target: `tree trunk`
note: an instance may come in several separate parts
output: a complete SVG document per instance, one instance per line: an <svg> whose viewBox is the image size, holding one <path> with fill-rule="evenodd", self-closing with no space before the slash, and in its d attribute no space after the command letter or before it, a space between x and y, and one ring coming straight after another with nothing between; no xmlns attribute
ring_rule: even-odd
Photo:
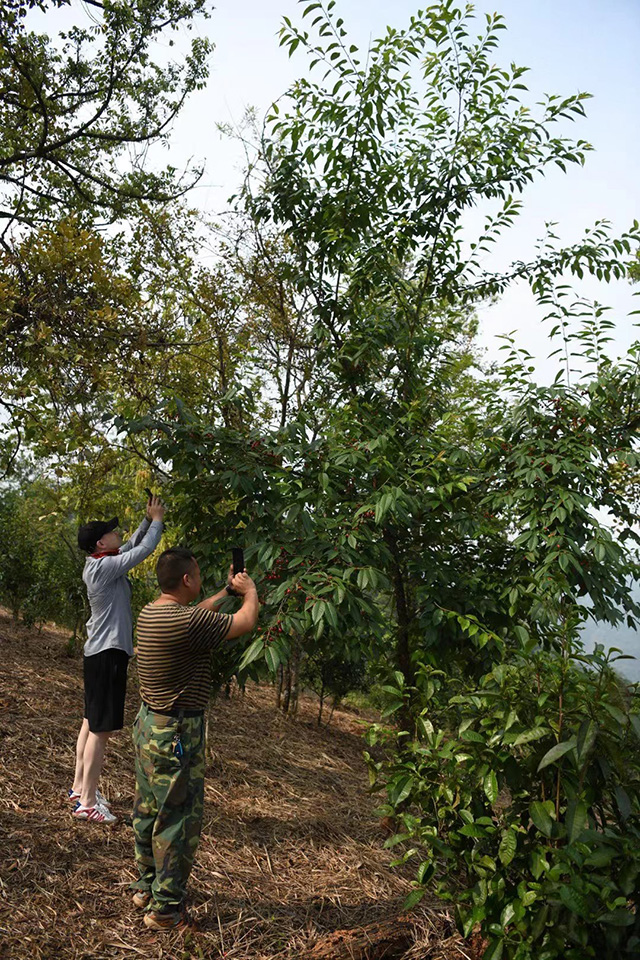
<svg viewBox="0 0 640 960"><path fill-rule="evenodd" d="M334 698L327 723L326 725L329 726L331 722L332 717L338 703L338 699Z"/></svg>
<svg viewBox="0 0 640 960"><path fill-rule="evenodd" d="M410 686L415 685L415 675L411 661L410 641L410 623L411 619L404 575L397 546L396 539L390 531L386 531L384 537L393 557L392 568L392 576L397 623L396 650L396 662L405 679L405 683Z"/></svg>
<svg viewBox="0 0 640 960"><path fill-rule="evenodd" d="M321 721L323 709L324 697L324 678L322 678L321 684L319 708L318 720L317 721L318 726L321 726Z"/></svg>
<svg viewBox="0 0 640 960"><path fill-rule="evenodd" d="M298 708L299 684L299 678L301 654L299 644L296 640L292 655L292 662L291 673L292 677L291 692L291 699L289 712L291 716L296 717Z"/></svg>
<svg viewBox="0 0 640 960"><path fill-rule="evenodd" d="M413 925L409 917L401 916L382 922L350 930L341 930L325 935L312 947L298 953L297 960L393 960L402 956L412 944L414 940Z"/></svg>
<svg viewBox="0 0 640 960"><path fill-rule="evenodd" d="M405 589L401 571L398 566L394 571L394 589L396 605L396 611L398 626L396 648L396 656L398 667L404 676L406 685L415 686L415 676L411 659L409 639L409 615Z"/></svg>
<svg viewBox="0 0 640 960"><path fill-rule="evenodd" d="M288 715L291 697L291 664L290 660L286 665L284 672L282 707L282 712L286 715Z"/></svg>
<svg viewBox="0 0 640 960"><path fill-rule="evenodd" d="M276 706L279 711L281 708L281 702L283 686L284 673L284 669L282 665L279 665L277 672L276 695Z"/></svg>

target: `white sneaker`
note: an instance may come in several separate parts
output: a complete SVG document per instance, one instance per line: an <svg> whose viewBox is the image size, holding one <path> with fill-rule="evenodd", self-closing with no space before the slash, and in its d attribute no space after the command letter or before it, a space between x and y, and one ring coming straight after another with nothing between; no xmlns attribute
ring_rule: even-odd
<svg viewBox="0 0 640 960"><path fill-rule="evenodd" d="M73 816L78 819L89 820L87 821L102 823L115 823L117 818L108 808L98 803L91 807L84 807L78 802L73 811Z"/></svg>
<svg viewBox="0 0 640 960"><path fill-rule="evenodd" d="M99 789L96 789L96 802L110 809L111 807L111 802L103 795ZM81 795L70 788L68 791L68 799L75 804L80 800Z"/></svg>

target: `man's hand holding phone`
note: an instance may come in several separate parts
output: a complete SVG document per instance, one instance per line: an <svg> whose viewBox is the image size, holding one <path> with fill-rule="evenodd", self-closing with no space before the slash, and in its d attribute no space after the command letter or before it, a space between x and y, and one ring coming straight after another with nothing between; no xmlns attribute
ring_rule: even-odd
<svg viewBox="0 0 640 960"><path fill-rule="evenodd" d="M148 496L147 511L146 513L147 519L151 521L155 520L162 521L166 510L165 506L160 498L152 493L149 488L144 488Z"/></svg>
<svg viewBox="0 0 640 960"><path fill-rule="evenodd" d="M226 586L225 588L228 594L234 596L242 596L245 594L235 589L234 584L234 578L240 574L246 574L244 562L244 554L242 548L234 547L232 550L232 563L230 567Z"/></svg>
<svg viewBox="0 0 640 960"><path fill-rule="evenodd" d="M244 597L252 590L257 592L256 587L254 582L247 573L243 571L234 575L231 580L231 586L236 595Z"/></svg>

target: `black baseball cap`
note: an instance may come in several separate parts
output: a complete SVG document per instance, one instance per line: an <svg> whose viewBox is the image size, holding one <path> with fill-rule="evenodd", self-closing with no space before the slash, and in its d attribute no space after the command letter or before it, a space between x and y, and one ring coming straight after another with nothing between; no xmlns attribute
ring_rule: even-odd
<svg viewBox="0 0 640 960"><path fill-rule="evenodd" d="M94 520L80 527L78 533L78 544L81 549L89 553L93 552L97 543L105 533L112 531L119 525L118 517L114 517L108 521Z"/></svg>

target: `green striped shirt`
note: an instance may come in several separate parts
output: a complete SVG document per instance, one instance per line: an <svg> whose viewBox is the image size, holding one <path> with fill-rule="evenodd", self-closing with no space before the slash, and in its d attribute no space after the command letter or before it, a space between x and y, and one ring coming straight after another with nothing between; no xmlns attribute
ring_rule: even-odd
<svg viewBox="0 0 640 960"><path fill-rule="evenodd" d="M232 616L176 603L158 604L150 603L142 609L137 622L137 666L142 700L153 710L200 710L206 708L210 694L212 653L225 639L231 626Z"/></svg>

